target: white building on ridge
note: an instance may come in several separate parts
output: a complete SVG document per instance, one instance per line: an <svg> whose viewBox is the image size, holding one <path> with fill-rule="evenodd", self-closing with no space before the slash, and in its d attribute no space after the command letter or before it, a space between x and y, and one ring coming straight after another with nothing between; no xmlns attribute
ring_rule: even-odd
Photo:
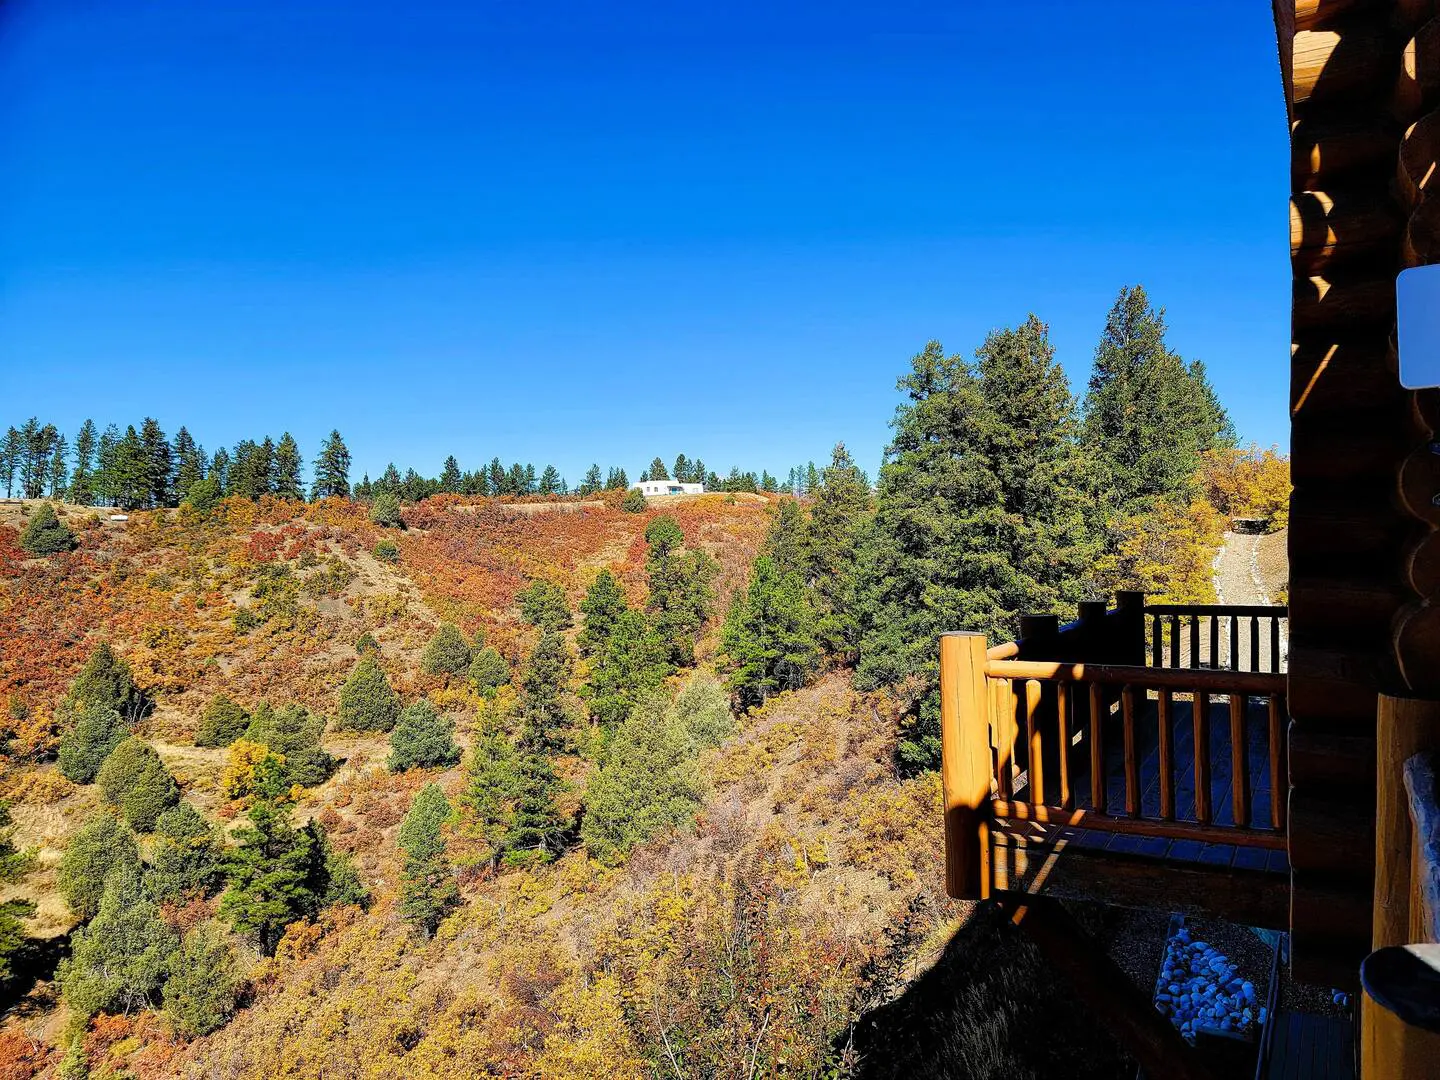
<svg viewBox="0 0 1440 1080"><path fill-rule="evenodd" d="M697 483L685 483L673 480L645 480L631 484L632 488L640 490L645 497L669 495L698 495L704 493L704 485Z"/></svg>

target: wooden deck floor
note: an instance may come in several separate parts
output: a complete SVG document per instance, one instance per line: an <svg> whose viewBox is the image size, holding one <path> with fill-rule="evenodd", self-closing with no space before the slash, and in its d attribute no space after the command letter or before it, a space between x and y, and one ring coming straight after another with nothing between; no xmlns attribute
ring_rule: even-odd
<svg viewBox="0 0 1440 1080"><path fill-rule="evenodd" d="M1274 1017L1270 1037L1269 1059L1262 1074L1265 1080L1355 1080L1354 1043L1353 1025L1349 1021L1303 1013L1283 1011Z"/></svg>
<svg viewBox="0 0 1440 1080"><path fill-rule="evenodd" d="M1081 848L1216 865L1282 872L1289 870L1286 852L1230 844L1146 837L1077 828L1046 831L1053 840L1063 839ZM1247 759L1251 781L1251 812L1246 827L1269 828L1274 794L1270 786L1268 714L1264 702L1251 698L1246 707ZM1233 827L1233 783L1229 702L1211 700L1208 716L1211 770L1210 789L1213 825ZM1171 719L1176 820L1195 823L1195 754L1193 702L1179 698L1173 702ZM1140 757L1141 818L1160 819L1160 775L1158 745L1158 709L1153 698L1136 712L1136 742ZM1125 800L1123 723L1118 716L1106 720L1106 799L1111 813L1123 812ZM1092 792L1088 752L1083 741L1072 748L1069 771L1077 809L1093 809L1095 802ZM1021 772L1016 781L1016 799L1029 799L1027 773ZM1046 774L1056 776L1057 765L1050 765Z"/></svg>

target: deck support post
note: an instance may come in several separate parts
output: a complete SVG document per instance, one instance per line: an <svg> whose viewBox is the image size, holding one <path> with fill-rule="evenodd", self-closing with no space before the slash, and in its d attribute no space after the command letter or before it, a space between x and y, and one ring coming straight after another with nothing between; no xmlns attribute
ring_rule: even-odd
<svg viewBox="0 0 1440 1080"><path fill-rule="evenodd" d="M1372 936L1372 950L1409 944L1411 883L1412 823L1403 777L1405 761L1423 750L1440 750L1440 701L1395 697L1383 694L1379 696L1377 715L1377 757L1376 850Z"/></svg>
<svg viewBox="0 0 1440 1080"><path fill-rule="evenodd" d="M940 645L940 676L942 747L942 772L945 820L946 884L948 896L959 899L983 899L989 895L987 827L990 819L992 769L990 700L985 675L987 644L984 634L955 632L942 635Z"/></svg>
<svg viewBox="0 0 1440 1080"><path fill-rule="evenodd" d="M1109 662L1125 665L1145 666L1147 661L1146 634L1146 616L1145 593L1141 591L1123 590L1116 593L1117 638L1112 644L1115 651L1115 658Z"/></svg>
<svg viewBox="0 0 1440 1080"><path fill-rule="evenodd" d="M1012 919L1039 947L1050 963L1070 980L1080 998L1098 1019L1133 1055L1149 1076L1189 1080L1219 1080L1215 1073L1201 1061L1169 1021L1158 1013L1147 995L1142 992L1057 900L1039 897L1009 898L1003 901Z"/></svg>

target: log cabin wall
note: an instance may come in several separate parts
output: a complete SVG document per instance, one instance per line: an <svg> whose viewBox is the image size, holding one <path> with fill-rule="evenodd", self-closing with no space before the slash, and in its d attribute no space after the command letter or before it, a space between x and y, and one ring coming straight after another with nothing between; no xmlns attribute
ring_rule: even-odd
<svg viewBox="0 0 1440 1080"><path fill-rule="evenodd" d="M1440 0L1273 0L1291 136L1292 366L1291 390L1293 491L1290 538L1290 835L1293 953L1297 976L1338 985L1353 980L1370 942L1375 836L1377 693L1440 698L1440 540L1437 536L1440 456L1434 444L1440 417L1433 394L1407 393L1398 382L1395 279L1403 268L1440 261L1440 202L1432 198L1440 116Z"/></svg>

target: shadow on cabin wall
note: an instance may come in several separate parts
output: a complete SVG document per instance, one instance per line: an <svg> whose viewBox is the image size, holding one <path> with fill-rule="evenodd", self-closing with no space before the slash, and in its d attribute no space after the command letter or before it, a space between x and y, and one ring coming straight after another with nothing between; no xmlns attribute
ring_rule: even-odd
<svg viewBox="0 0 1440 1080"><path fill-rule="evenodd" d="M865 1080L910 1080L921 1077L952 1080L1134 1080L1135 1064L1088 1013L1063 978L1048 968L1037 948L996 908L984 903L950 941L935 966L916 978L897 999L862 1015L853 1034L853 1051L859 1063L854 1075Z"/></svg>

